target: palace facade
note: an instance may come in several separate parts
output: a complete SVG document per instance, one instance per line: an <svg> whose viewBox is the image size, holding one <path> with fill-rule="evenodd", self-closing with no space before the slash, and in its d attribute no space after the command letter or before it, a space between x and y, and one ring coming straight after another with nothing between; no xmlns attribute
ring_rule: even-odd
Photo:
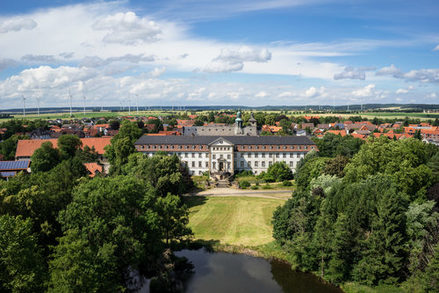
<svg viewBox="0 0 439 293"><path fill-rule="evenodd" d="M284 161L291 169L294 172L299 161L309 152L313 150L317 150L317 146L307 137L287 136L283 137L277 136L152 136L144 135L136 141L135 146L138 151L146 155L151 156L160 151L172 154L176 154L187 167L192 175L200 175L206 172L213 174L233 174L240 171L249 170L256 174L266 171L273 163Z"/></svg>

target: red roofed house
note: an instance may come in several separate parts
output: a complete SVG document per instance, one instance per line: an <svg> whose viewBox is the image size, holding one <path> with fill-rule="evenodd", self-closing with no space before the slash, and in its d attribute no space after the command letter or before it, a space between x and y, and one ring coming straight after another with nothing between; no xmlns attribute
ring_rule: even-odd
<svg viewBox="0 0 439 293"><path fill-rule="evenodd" d="M99 164L95 162L91 162L93 163L84 163L84 165L89 173L90 173L89 177L94 177L98 174L102 173L103 169L103 167Z"/></svg>
<svg viewBox="0 0 439 293"><path fill-rule="evenodd" d="M17 160L30 159L36 149L40 148L43 143L47 142L51 142L54 148L57 148L57 139L39 139L35 140L18 140L17 145L15 159ZM110 144L111 137L99 137L95 138L91 137L89 138L81 138L82 146L83 147L87 145L90 149L94 147L95 151L99 154L102 159L105 152L104 147Z"/></svg>

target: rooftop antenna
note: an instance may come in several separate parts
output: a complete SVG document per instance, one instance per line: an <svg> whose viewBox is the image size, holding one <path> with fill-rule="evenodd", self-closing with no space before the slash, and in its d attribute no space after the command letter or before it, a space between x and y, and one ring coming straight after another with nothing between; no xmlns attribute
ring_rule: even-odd
<svg viewBox="0 0 439 293"><path fill-rule="evenodd" d="M23 107L23 116L26 117L26 103L25 105L26 97L25 99L24 95L22 95Z"/></svg>
<svg viewBox="0 0 439 293"><path fill-rule="evenodd" d="M69 90L69 94L70 108L70 117L74 116L72 114L72 97L70 87Z"/></svg>

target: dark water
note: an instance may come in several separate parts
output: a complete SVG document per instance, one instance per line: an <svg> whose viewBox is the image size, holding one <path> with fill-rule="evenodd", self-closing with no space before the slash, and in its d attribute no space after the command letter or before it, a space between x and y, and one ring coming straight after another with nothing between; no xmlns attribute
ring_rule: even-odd
<svg viewBox="0 0 439 293"><path fill-rule="evenodd" d="M308 292L317 293L341 293L342 291L334 287L323 283L317 278L310 274L292 271L289 265L276 261L269 261L262 259L240 254L218 253L209 253L202 249L199 250L184 250L174 253L178 256L184 256L192 262L195 267L195 272L185 284L186 289L185 292L207 292L211 293L220 292L225 292L229 293L234 292L285 292L304 293Z"/></svg>

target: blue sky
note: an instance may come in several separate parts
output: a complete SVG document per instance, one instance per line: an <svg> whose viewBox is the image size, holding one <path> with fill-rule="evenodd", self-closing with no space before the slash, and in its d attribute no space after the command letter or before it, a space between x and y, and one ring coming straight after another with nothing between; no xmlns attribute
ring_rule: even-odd
<svg viewBox="0 0 439 293"><path fill-rule="evenodd" d="M67 106L69 90L72 94L76 105L81 106L84 95L89 105L116 105L132 103L135 99L142 105L264 105L341 104L376 103L439 103L439 1L353 0L237 0L87 1L16 1L0 2L0 109L20 106L22 96L28 97L30 105L38 100L42 106Z"/></svg>

